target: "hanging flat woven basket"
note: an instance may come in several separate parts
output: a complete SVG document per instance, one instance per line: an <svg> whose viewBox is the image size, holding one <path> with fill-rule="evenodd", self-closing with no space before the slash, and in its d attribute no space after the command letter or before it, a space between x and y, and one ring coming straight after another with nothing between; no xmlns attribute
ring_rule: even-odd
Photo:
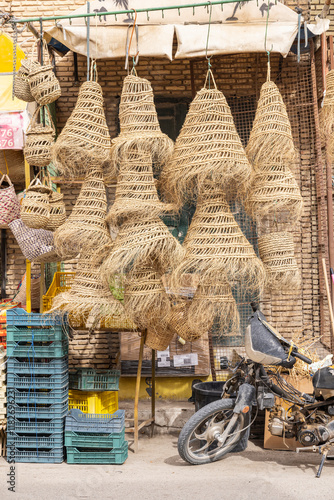
<svg viewBox="0 0 334 500"><path fill-rule="evenodd" d="M42 167L47 166L51 160L51 147L53 143L55 134L55 130L51 116L48 107L45 107L50 125L44 125L41 123L37 123L37 118L40 112L41 108L37 108L33 116L26 132L26 141L24 151L25 159L30 165Z"/></svg>
<svg viewBox="0 0 334 500"><path fill-rule="evenodd" d="M21 203L21 219L26 226L36 229L45 229L48 224L50 217L50 211L49 196L52 190L47 186L43 185L39 179L35 178L30 184L26 191Z"/></svg>
<svg viewBox="0 0 334 500"><path fill-rule="evenodd" d="M35 100L31 92L29 80L29 73L39 68L40 64L29 59L24 59L21 64L21 66L15 76L14 93L15 97L26 102L34 102Z"/></svg>
<svg viewBox="0 0 334 500"><path fill-rule="evenodd" d="M31 93L38 104L43 105L49 104L58 99L61 95L61 91L60 84L54 73L53 68L50 62L49 54L47 45L45 41L43 41L43 52L45 65L39 65L37 68L33 67L29 74L29 80ZM36 45L35 43L34 50Z"/></svg>
<svg viewBox="0 0 334 500"><path fill-rule="evenodd" d="M2 177L0 181L0 224L3 225L8 224L19 217L20 213L20 208L17 196L16 195L14 187L9 177L5 173ZM9 186L5 188L1 187L4 181L8 182Z"/></svg>
<svg viewBox="0 0 334 500"><path fill-rule="evenodd" d="M54 248L53 241L53 233L42 229L35 229L27 227L22 221L21 219L17 219L8 224L25 258L33 262L55 262L60 260Z"/></svg>

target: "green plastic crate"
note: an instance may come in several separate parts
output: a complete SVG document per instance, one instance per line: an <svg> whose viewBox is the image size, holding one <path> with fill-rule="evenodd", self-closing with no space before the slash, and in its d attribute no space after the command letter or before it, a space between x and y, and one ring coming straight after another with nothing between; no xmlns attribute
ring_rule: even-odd
<svg viewBox="0 0 334 500"><path fill-rule="evenodd" d="M67 464L117 464L119 465L124 463L128 456L128 443L129 442L125 441L122 447L118 449L113 449L109 450L99 449L92 451L83 451L80 449L73 447L66 447L67 459Z"/></svg>
<svg viewBox="0 0 334 500"><path fill-rule="evenodd" d="M120 370L106 370L103 372L98 372L93 369L83 369L78 370L78 390L95 391L117 391L119 388Z"/></svg>
<svg viewBox="0 0 334 500"><path fill-rule="evenodd" d="M71 447L82 448L93 448L116 449L120 449L124 445L125 439L125 433L123 428L123 431L119 433L102 434L96 433L82 433L71 431L65 431L65 446Z"/></svg>

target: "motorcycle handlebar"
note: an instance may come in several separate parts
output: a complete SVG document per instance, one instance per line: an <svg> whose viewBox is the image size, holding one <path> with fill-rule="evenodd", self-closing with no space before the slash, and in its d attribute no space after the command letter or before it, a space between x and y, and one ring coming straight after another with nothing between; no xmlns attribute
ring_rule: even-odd
<svg viewBox="0 0 334 500"><path fill-rule="evenodd" d="M295 357L300 359L306 363L309 364L313 363L312 362L312 360L301 354L298 352L294 351L293 350L292 355Z"/></svg>

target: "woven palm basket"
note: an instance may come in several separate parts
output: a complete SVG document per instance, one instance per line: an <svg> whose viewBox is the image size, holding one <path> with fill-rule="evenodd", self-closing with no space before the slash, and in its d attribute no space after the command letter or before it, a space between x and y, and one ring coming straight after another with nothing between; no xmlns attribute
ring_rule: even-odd
<svg viewBox="0 0 334 500"><path fill-rule="evenodd" d="M24 156L29 165L44 167L50 163L51 159L51 151L54 140L55 133L55 129L49 109L45 107L47 117L50 125L36 122L40 114L41 108L37 108L34 113L27 129L26 134L26 140L24 148Z"/></svg>
<svg viewBox="0 0 334 500"><path fill-rule="evenodd" d="M175 144L174 150L170 160L163 169L161 180L161 187L168 197L174 201L181 207L185 201L192 200L196 197L198 184L201 184L209 175L217 183L221 184L226 191L233 190L244 191L248 185L251 177L251 168L235 126L231 112L224 95L215 87L211 89L203 88L199 91L191 104L183 126Z"/></svg>
<svg viewBox="0 0 334 500"><path fill-rule="evenodd" d="M25 59L21 61L21 66L15 76L14 90L14 94L17 98L26 102L34 102L35 100L31 93L29 80L29 76L30 72L39 67L39 63L29 59Z"/></svg>
<svg viewBox="0 0 334 500"><path fill-rule="evenodd" d="M327 73L326 78L326 93L322 105L319 116L320 122L320 127L323 144L325 146L326 144L327 151L333 159L334 153L334 69L333 69Z"/></svg>
<svg viewBox="0 0 334 500"><path fill-rule="evenodd" d="M236 302L232 294L232 290L225 275L221 275L219 282L216 277L211 278L210 276L204 277L200 283L189 308L188 315L188 321L189 327L193 330L198 329L204 332L209 332L215 320L221 335L228 331L236 332L239 331L240 320Z"/></svg>
<svg viewBox="0 0 334 500"><path fill-rule="evenodd" d="M150 215L153 217L172 211L174 205L162 203L159 198L156 186L156 182L153 177L152 160L150 153L141 148L140 145L133 144L131 148L129 148L126 156L122 156L120 171L117 178L115 201L110 210L107 217L107 222L113 225L117 225L126 217L131 217L131 220L138 219Z"/></svg>
<svg viewBox="0 0 334 500"><path fill-rule="evenodd" d="M258 240L259 253L265 267L266 273L266 287L272 291L280 292L284 291L293 293L300 289L301 279L294 253L294 248L293 237L291 233L283 232L278 232L261 236Z"/></svg>
<svg viewBox="0 0 334 500"><path fill-rule="evenodd" d="M268 80L261 86L260 96L252 129L246 151L248 157L251 163L254 164L282 161L286 164L290 161L294 161L296 157L296 152L293 141L291 126L284 102L278 88L274 82L270 81L270 71L268 66Z"/></svg>
<svg viewBox="0 0 334 500"><path fill-rule="evenodd" d="M33 190L31 191L27 191L25 195L22 200L20 216L25 225L31 228L40 229L47 229L48 223L50 218L50 214L49 195L45 193L41 193Z"/></svg>
<svg viewBox="0 0 334 500"><path fill-rule="evenodd" d="M59 173L69 178L84 175L90 171L92 165L99 165L109 161L109 154L111 142L108 128L103 107L103 97L101 85L94 81L88 81L83 83L80 89L76 105L52 149L52 160Z"/></svg>
<svg viewBox="0 0 334 500"><path fill-rule="evenodd" d="M186 300L180 300L173 304L172 304L170 313L168 317L168 323L169 329L173 331L178 335L185 340L190 342L198 339L204 335L208 331L202 331L198 325L196 325L194 330L190 328L188 320L189 314L190 301Z"/></svg>
<svg viewBox="0 0 334 500"><path fill-rule="evenodd" d="M52 192L49 197L50 218L49 218L46 229L51 231L55 231L58 227L65 223L66 219L66 209L65 204L63 200L63 194L53 191Z"/></svg>
<svg viewBox="0 0 334 500"><path fill-rule="evenodd" d="M124 306L127 314L141 330L146 329L150 329L152 335L156 329L157 325L165 323L165 327L167 327L166 320L170 310L170 305L168 297L159 274L151 267L146 266L138 269L130 273L126 278L124 290Z"/></svg>
<svg viewBox="0 0 334 500"><path fill-rule="evenodd" d="M101 169L96 168L87 175L72 211L65 223L58 227L54 234L54 239L57 250L64 260L73 258L80 252L82 248L91 247L98 248L110 243L110 236L106 222L107 204L106 190Z"/></svg>
<svg viewBox="0 0 334 500"><path fill-rule="evenodd" d="M155 168L160 168L169 158L173 149L173 142L167 135L162 133L160 127L154 102L153 90L149 81L132 74L130 74L124 79L119 110L120 130L119 136L112 140L111 158L114 168L120 167L119 160L121 156L127 156L128 148L132 149L133 145L141 144L142 148L149 152L154 162Z"/></svg>
<svg viewBox="0 0 334 500"><path fill-rule="evenodd" d="M132 269L140 268L144 263L149 263L162 274L168 269L173 268L176 264L180 262L184 254L184 250L178 241L169 231L166 225L157 217L150 217L148 216L138 221L126 220L122 225L113 244L110 254L105 260L102 266L102 278L108 284L111 280L113 275L117 273L129 272Z"/></svg>
<svg viewBox="0 0 334 500"><path fill-rule="evenodd" d="M282 163L272 164L261 162L261 164L255 168L255 171L247 200L245 206L248 213L253 217L262 217L268 214L273 213L277 214L282 211L287 211L290 213L291 221L295 223L300 219L303 209L303 201L299 187L294 176L289 168Z"/></svg>
<svg viewBox="0 0 334 500"><path fill-rule="evenodd" d="M175 332L166 325L159 326L159 321L155 329L152 330L148 329L145 340L145 345L150 348L159 351L164 351L170 344L175 334Z"/></svg>
<svg viewBox="0 0 334 500"><path fill-rule="evenodd" d="M100 267L101 263L92 258L91 251L84 251L78 260L76 272L71 289L58 295L53 299L51 312L59 310L70 315L70 320L75 317L75 322L91 328L98 327L102 320L105 323L112 321L114 317L125 318L124 307L101 282L100 275Z"/></svg>
<svg viewBox="0 0 334 500"><path fill-rule="evenodd" d="M194 216L184 241L185 257L172 274L172 283L174 288L179 289L183 274L193 272L202 274L202 278L206 275L220 282L221 276L227 274L229 281L242 281L243 289L256 290L260 291L263 287L265 279L265 273L263 265L256 255L252 246L245 237L232 214L221 187L216 185L211 181L207 181L199 198Z"/></svg>

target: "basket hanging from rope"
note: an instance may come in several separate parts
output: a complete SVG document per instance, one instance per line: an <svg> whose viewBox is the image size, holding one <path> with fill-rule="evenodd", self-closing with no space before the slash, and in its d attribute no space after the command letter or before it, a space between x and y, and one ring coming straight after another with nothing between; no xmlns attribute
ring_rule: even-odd
<svg viewBox="0 0 334 500"><path fill-rule="evenodd" d="M120 167L119 160L121 157L125 158L129 149L131 150L134 145L140 144L142 149L151 155L156 168L160 168L169 158L173 149L173 142L167 135L162 133L160 127L154 102L153 90L149 81L131 73L124 79L119 109L120 131L119 136L112 140L111 158L113 169Z"/></svg>
<svg viewBox="0 0 334 500"><path fill-rule="evenodd" d="M16 197L15 189L8 175L4 173L0 180L0 224L4 225L8 224L14 220L19 218L20 214L20 207L17 196ZM3 187L3 183L4 181L8 183L8 187Z"/></svg>
<svg viewBox="0 0 334 500"><path fill-rule="evenodd" d="M21 205L21 219L26 226L37 229L46 229L50 218L50 206L49 199L51 192L50 187L42 183L38 178L34 178L25 192Z"/></svg>
<svg viewBox="0 0 334 500"><path fill-rule="evenodd" d="M286 232L277 232L270 234L260 236L258 240L259 253L265 267L266 273L266 286L269 290L279 292L285 291L293 293L299 290L301 285L301 278L297 263L295 258L294 251L293 234Z"/></svg>
<svg viewBox="0 0 334 500"><path fill-rule="evenodd" d="M185 251L185 257L172 274L173 287L178 288L183 274L192 272L201 273L202 277L208 275L220 282L222 274L226 273L229 281L241 281L244 289L261 290L265 279L265 273L263 265L256 255L252 246L245 237L231 212L222 189L212 181L207 180L199 197L195 213L183 244Z"/></svg>
<svg viewBox="0 0 334 500"><path fill-rule="evenodd" d="M41 108L37 108L33 115L26 132L26 140L24 148L24 153L26 161L31 165L35 166L44 167L48 165L51 161L51 150L53 142L54 142L55 130L51 115L48 106L44 107L47 113L49 124L37 123L37 118L40 114Z"/></svg>
<svg viewBox="0 0 334 500"><path fill-rule="evenodd" d="M150 266L144 266L133 271L126 277L124 291L124 306L127 314L141 330L150 329L152 335L159 325L163 325L167 328L166 318L170 310L170 305L168 297L159 274Z"/></svg>
<svg viewBox="0 0 334 500"><path fill-rule="evenodd" d="M106 221L107 203L106 190L101 169L95 168L86 177L74 207L66 222L57 228L54 234L55 243L57 250L64 260L74 258L84 247L92 247L99 248L104 245L107 245L111 240Z"/></svg>
<svg viewBox="0 0 334 500"><path fill-rule="evenodd" d="M241 192L247 187L251 177L251 169L239 136L236 130L232 115L223 93L218 90L213 79L214 87L209 89L205 86L198 92L191 104L181 131L176 141L174 150L171 158L162 171L161 186L167 196L181 206L188 200L192 200L196 198L198 184L200 184L209 176L217 183L221 183L227 193L232 189ZM210 70L209 75L214 78Z"/></svg>
<svg viewBox="0 0 334 500"><path fill-rule="evenodd" d="M329 154L333 159L334 153L334 68L326 74L326 92L323 101L319 116L320 122L320 128L323 144L326 148Z"/></svg>
<svg viewBox="0 0 334 500"><path fill-rule="evenodd" d="M151 155L139 145L133 144L128 150L126 156L122 155L120 170L117 179L115 201L109 211L106 222L116 225L126 217L131 217L131 221L135 218L139 219L146 215L157 216L167 212L171 212L174 207L170 204L165 204L160 201L153 175Z"/></svg>
<svg viewBox="0 0 334 500"><path fill-rule="evenodd" d="M167 327L160 327L153 330L149 329L148 328L145 340L145 345L148 347L157 351L163 351L167 349L173 339L175 332L171 329Z"/></svg>
<svg viewBox="0 0 334 500"><path fill-rule="evenodd" d="M249 161L255 165L263 163L278 162L283 162L287 164L296 160L296 152L293 141L291 126L285 105L277 85L272 81L270 81L270 72L268 68L268 79L262 86L254 121L246 151Z"/></svg>
<svg viewBox="0 0 334 500"><path fill-rule="evenodd" d="M17 219L8 224L25 258L33 262L56 262L60 260L53 243L53 234L51 231L47 231L43 229L34 229L26 226L21 219Z"/></svg>
<svg viewBox="0 0 334 500"><path fill-rule="evenodd" d="M188 315L190 304L190 300L180 300L171 305L171 309L170 313L168 317L168 325L170 330L174 332L178 335L185 340L190 342L198 339L204 335L208 331L201 331L196 325L194 330L190 328L188 320Z"/></svg>
<svg viewBox="0 0 334 500"><path fill-rule="evenodd" d="M277 164L262 162L256 167L246 203L246 211L253 217L262 217L268 214L286 211L290 213L291 222L295 223L300 219L303 209L303 201L299 187L294 176L288 166L282 163L277 162Z"/></svg>
<svg viewBox="0 0 334 500"><path fill-rule="evenodd" d="M116 237L109 255L104 262L102 266L102 277L106 283L109 283L114 273L127 272L131 269L139 268L146 262L151 264L163 274L166 270L174 267L182 259L184 252L180 244L175 237L171 234L166 226L159 217L151 217L147 216L138 221L126 220L122 225Z"/></svg>
<svg viewBox="0 0 334 500"><path fill-rule="evenodd" d="M60 84L55 75L50 59L47 44L43 39L43 56L44 62L43 66L38 63L36 67L36 63L32 66L28 76L30 86L30 90L32 95L38 104L43 105L49 104L57 100L61 95L61 89ZM33 60L35 51L37 44L35 44L33 50L33 54L30 59Z"/></svg>
<svg viewBox="0 0 334 500"><path fill-rule="evenodd" d="M188 313L188 323L191 330L197 329L204 332L209 332L214 322L218 327L221 335L228 331L233 332L239 331L239 324L240 320L236 302L232 294L231 288L225 275L223 273L218 281L216 277L204 276L200 282L198 288L190 305Z"/></svg>
<svg viewBox="0 0 334 500"><path fill-rule="evenodd" d="M101 321L106 323L112 321L115 317L119 318L125 318L124 308L121 302L115 299L109 289L104 287L100 278L100 267L101 263L92 258L92 254L90 250L84 250L80 256L77 265L76 272L71 289L58 295L53 299L51 311L59 310L65 313L69 313L69 319L81 325L92 328L99 327Z"/></svg>
<svg viewBox="0 0 334 500"><path fill-rule="evenodd" d="M53 147L52 154L52 159L59 173L69 178L87 174L93 167L109 161L109 156L111 141L103 107L103 95L101 86L95 81L91 80L83 83L80 89L76 105Z"/></svg>
<svg viewBox="0 0 334 500"><path fill-rule="evenodd" d="M14 93L15 97L23 101L28 102L34 102L35 100L31 93L29 79L29 74L40 67L40 64L30 59L25 59L21 61L21 66L15 76Z"/></svg>
<svg viewBox="0 0 334 500"><path fill-rule="evenodd" d="M50 217L47 224L46 229L51 231L55 231L58 227L65 223L66 219L66 209L65 204L63 200L63 194L52 190L49 197Z"/></svg>

